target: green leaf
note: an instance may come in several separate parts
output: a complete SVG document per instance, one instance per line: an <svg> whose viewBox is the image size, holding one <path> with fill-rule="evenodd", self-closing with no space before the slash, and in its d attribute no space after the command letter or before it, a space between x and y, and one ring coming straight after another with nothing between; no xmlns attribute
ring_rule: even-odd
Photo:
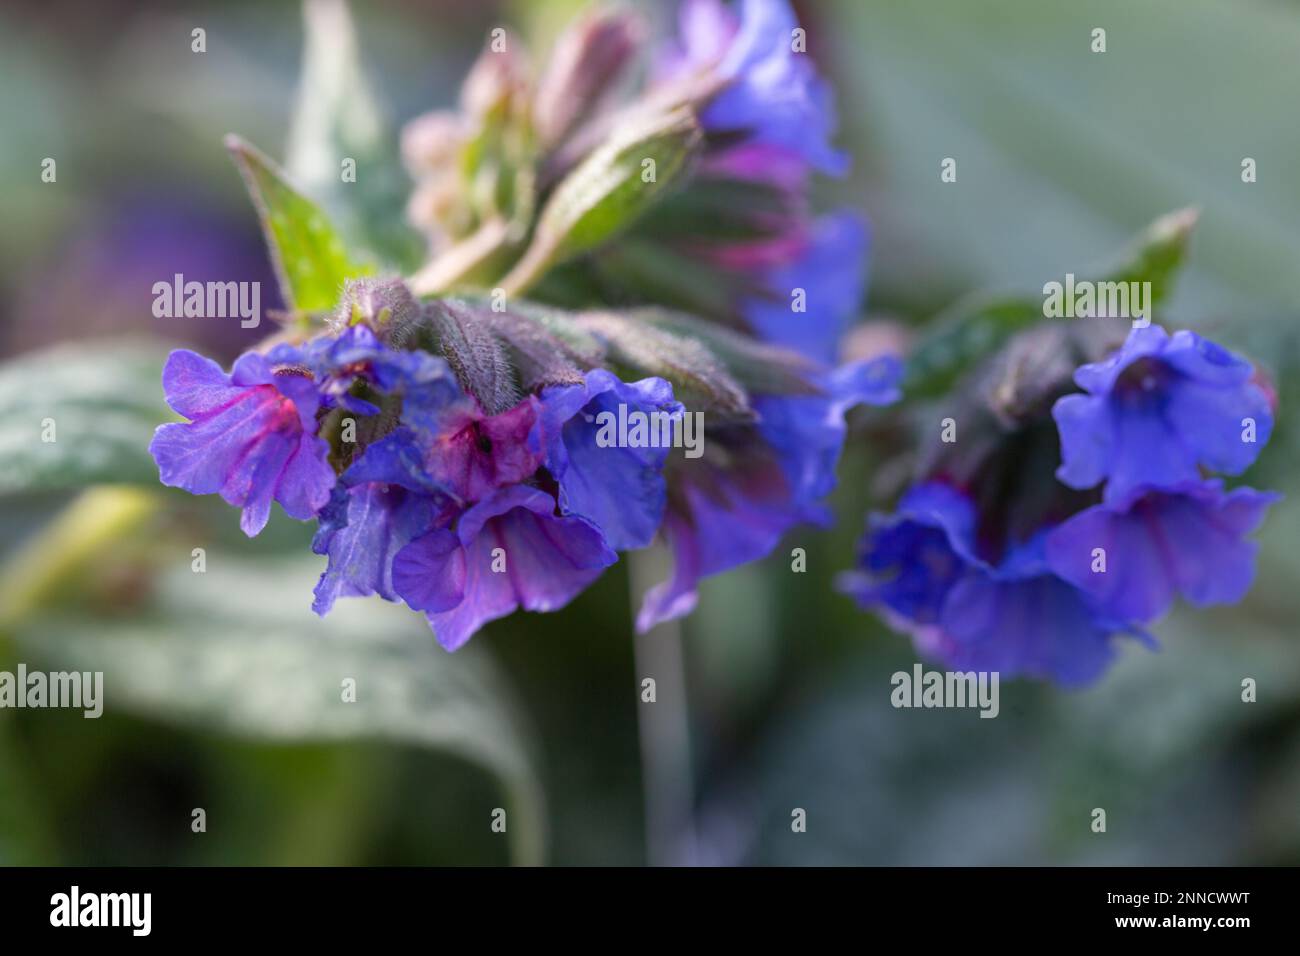
<svg viewBox="0 0 1300 956"><path fill-rule="evenodd" d="M673 384L675 397L690 409L746 417L751 413L745 388L731 374L721 360L699 339L678 335L639 321L625 314L601 311L578 314L575 318L584 328L605 342L609 356L614 365L640 375L660 376Z"/></svg>
<svg viewBox="0 0 1300 956"><path fill-rule="evenodd" d="M483 650L473 645L453 655L439 649L420 616L377 600L342 601L326 619L317 618L308 607L318 565L234 563L228 554L213 552L204 575L194 575L186 561L156 582L156 596L150 608L124 622L56 615L26 620L14 637L24 659L52 668L104 672L105 711L123 711L179 725L219 731L257 740L287 742L334 742L377 739L452 753L495 774L504 789L516 862L539 863L544 855L543 797L529 754L529 747L505 682ZM355 681L355 701L344 700L344 682Z"/></svg>
<svg viewBox="0 0 1300 956"><path fill-rule="evenodd" d="M740 384L753 393L783 395L814 395L819 391L809 380L816 367L801 354L763 342L746 335L683 313L659 309L646 308L631 311L632 317L674 334L697 339L719 358Z"/></svg>
<svg viewBox="0 0 1300 956"><path fill-rule="evenodd" d="M549 268L597 248L633 224L669 190L678 186L702 142L702 133L690 110L681 109L627 126L600 146L559 183L541 213L530 248L502 284L509 292L519 293L540 279Z"/></svg>
<svg viewBox="0 0 1300 956"><path fill-rule="evenodd" d="M933 397L951 390L964 373L1006 343L1013 335L1043 320L1043 296L980 293L957 302L933 322L934 329L908 357L905 392L914 397ZM1177 273L1186 256L1189 237L1196 220L1195 210L1181 210L1159 218L1131 242L1116 264L1093 271L1094 281L1151 282L1151 307L1167 302Z"/></svg>
<svg viewBox="0 0 1300 956"><path fill-rule="evenodd" d="M157 425L173 416L163 401L161 370L166 352L157 346L81 343L25 355L0 364L0 477L0 495L35 490L72 489L95 483L157 483L157 469L147 449Z"/></svg>
<svg viewBox="0 0 1300 956"><path fill-rule="evenodd" d="M350 259L343 241L323 211L288 182L283 172L265 155L238 137L228 135L226 142L256 207L284 300L290 309L305 313L330 311L337 302L346 279L369 275L374 271L371 266L359 264Z"/></svg>
<svg viewBox="0 0 1300 956"><path fill-rule="evenodd" d="M406 273L418 266L424 251L424 241L406 223L404 208L411 184L397 156L397 139L374 95L362 68L354 23L344 0L306 0L303 5L305 40L298 96L286 150L286 172L323 206L338 225L350 248L364 253L380 263ZM355 180L344 180L344 164L350 161Z"/></svg>
<svg viewBox="0 0 1300 956"><path fill-rule="evenodd" d="M1172 212L1156 220L1134 239L1110 267L1100 270L1099 280L1118 282L1149 282L1151 286L1150 305L1153 309L1167 302L1171 296L1174 283L1187 257L1189 240L1199 217L1198 210L1187 208Z"/></svg>

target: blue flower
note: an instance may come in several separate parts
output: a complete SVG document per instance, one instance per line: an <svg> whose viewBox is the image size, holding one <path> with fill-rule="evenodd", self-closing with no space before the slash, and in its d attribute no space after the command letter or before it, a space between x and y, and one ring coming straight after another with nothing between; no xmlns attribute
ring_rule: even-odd
<svg viewBox="0 0 1300 956"><path fill-rule="evenodd" d="M820 362L831 363L836 359L840 339L860 307L863 299L868 236L865 222L852 212L842 212L823 217L814 224L805 246L796 258L765 275L762 282L768 296L750 298L742 304L742 313L760 337L770 342L796 350ZM795 290L802 290L802 311L794 310Z"/></svg>
<svg viewBox="0 0 1300 956"><path fill-rule="evenodd" d="M728 468L703 459L691 462L677 475L674 497L665 515L661 533L673 552L674 566L670 579L647 590L637 618L637 632L644 633L659 623L689 614L697 604L699 580L767 556L791 527L821 517L793 500L789 487L776 461L757 457Z"/></svg>
<svg viewBox="0 0 1300 956"><path fill-rule="evenodd" d="M357 324L348 327L336 336L321 336L301 346L277 346L268 353L268 360L274 363L303 365L316 376L326 405L337 405L358 414L371 415L380 412L374 404L351 395L350 391L358 381L383 394L403 394L407 415L444 408L465 399L447 363L442 359L425 352L392 349L383 344L367 325Z"/></svg>
<svg viewBox="0 0 1300 956"><path fill-rule="evenodd" d="M781 147L826 174L841 175L848 169L848 157L829 146L836 124L831 89L819 76L808 54L793 49L797 20L786 0L742 0L739 18L719 0L685 0L679 16L679 44L664 61L664 73L679 73L689 68L706 69L727 84L704 109L701 119L706 129L721 132L741 131L749 137L747 141Z"/></svg>
<svg viewBox="0 0 1300 956"><path fill-rule="evenodd" d="M648 547L662 521L667 494L663 470L671 444L660 441L636 447L601 441L617 423L635 414L647 423L647 434L655 434L654 423L665 423L670 437L672 424L682 417L683 407L673 399L672 385L659 377L626 384L609 371L598 369L588 372L582 385L554 386L543 391L539 401L541 409L532 438L533 446L542 451L545 467L558 484L558 501L561 513L581 515L600 527L610 547L620 551Z"/></svg>
<svg viewBox="0 0 1300 956"><path fill-rule="evenodd" d="M1054 574L1045 557L1043 534L1012 546L995 564L978 555L976 545L977 514L974 505L962 492L937 482L924 482L907 492L894 516L873 516L860 550L861 570L841 576L840 587L867 608L878 611L889 624L912 635L919 651L959 670L996 671L1007 677L1022 675L1053 679L1065 685L1081 685L1100 675L1113 657L1113 636L1121 632L1146 637L1130 622L1103 612L1080 591Z"/></svg>
<svg viewBox="0 0 1300 956"><path fill-rule="evenodd" d="M1253 579L1256 544L1244 538L1261 524L1267 510L1281 496L1242 487L1225 493L1219 480L1187 482L1169 489L1139 489L1122 500L1086 508L1047 534L1046 554L1053 571L1091 596L1096 604L1114 616L1146 621L1164 615L1178 594L1196 606L1237 602L1247 594Z"/></svg>
<svg viewBox="0 0 1300 956"><path fill-rule="evenodd" d="M404 391L402 424L363 450L344 473L329 505L322 513L312 550L328 556L328 565L316 589L315 611L327 614L337 597L377 594L392 602L401 599L392 580L396 555L410 542L453 524L469 504L534 476L541 457L529 449L528 440L536 419L536 400L529 396L513 408L496 416L484 415L477 404L444 378L445 362L425 354L409 353L411 358L382 349L371 355L363 337L361 353L346 343L333 352L328 366L367 376L375 385Z"/></svg>
<svg viewBox="0 0 1300 956"><path fill-rule="evenodd" d="M578 516L557 516L555 498L543 491L522 484L500 489L461 513L453 528L439 528L421 536L397 552L392 565L393 588L411 607L425 612L440 644L450 651L461 646L484 624L518 610L553 611L561 608L596 579L617 557L595 525Z"/></svg>
<svg viewBox="0 0 1300 956"><path fill-rule="evenodd" d="M845 438L845 414L856 404L884 405L897 400L901 366L895 359L887 358L846 366L825 375L818 384L823 394L812 396L758 396L752 402L761 419L756 426L724 428L706 440L706 446L722 445L726 451L715 460L706 457L685 463L675 475L675 488L661 530L675 557L671 578L649 589L637 618L637 631L644 632L661 622L689 614L698 600L698 581L768 555L790 528L803 523L828 524L831 515L821 501L835 486L835 471Z"/></svg>
<svg viewBox="0 0 1300 956"><path fill-rule="evenodd" d="M328 557L327 567L315 589L314 611L322 616L330 611L338 597L357 597L376 594L389 601L399 601L392 579L392 566L396 554L414 539L449 521L455 512L451 497L413 491L398 484L370 481L348 484L349 473L345 473L343 483L336 487L330 502L320 513L318 529L311 546L314 552Z"/></svg>
<svg viewBox="0 0 1300 956"><path fill-rule="evenodd" d="M821 391L820 395L758 395L752 404L759 417L758 430L769 446L775 451L788 480L793 499L805 505L817 503L834 489L836 470L846 435L845 415L855 405L886 406L899 400L903 366L893 355L846 364L813 379Z"/></svg>
<svg viewBox="0 0 1300 956"><path fill-rule="evenodd" d="M531 438L537 420L538 400L531 394L506 411L493 415L485 414L476 401L468 398L441 405L429 403L415 410L405 405L402 414L403 425L370 447L362 461L373 456L384 465L385 479L413 489L438 489L465 503L481 500L499 488L527 480L536 472L543 458Z"/></svg>
<svg viewBox="0 0 1300 956"><path fill-rule="evenodd" d="M1087 393L1064 396L1052 409L1061 437L1062 464L1056 474L1064 484L1077 489L1090 488L1106 480L1106 501L1123 500L1141 486L1169 487L1200 478L1199 465L1235 476L1252 464L1271 433L1274 418L1263 390L1251 381L1252 367L1247 361L1190 331L1180 331L1171 336L1155 325L1133 330L1122 347L1105 361L1079 367L1074 380Z"/></svg>
<svg viewBox="0 0 1300 956"><path fill-rule="evenodd" d="M1099 611L1083 593L1051 572L1043 556L1042 535L1009 551L1005 562L996 569L971 568L956 581L943 602L941 656L948 666L961 670L995 671L1007 678L1020 675L1053 680L1065 686L1082 686L1102 675L1114 657L1114 636L1124 633L1150 643L1150 638L1133 623L1111 617Z"/></svg>
<svg viewBox="0 0 1300 956"><path fill-rule="evenodd" d="M927 626L939 624L944 602L952 586L967 568L981 564L969 547L974 540L975 509L967 497L944 483L926 482L913 487L901 499L894 515L872 514L859 551L860 570L842 575L838 586L868 608L882 607L895 616L894 622Z"/></svg>
<svg viewBox="0 0 1300 956"><path fill-rule="evenodd" d="M217 493L230 504L243 509L240 526L249 537L260 532L268 520L272 501L279 501L287 514L301 520L312 518L328 501L336 478L327 460L329 446L317 436L316 414L322 399L313 378L290 370L277 371L265 357L251 352L239 358L228 375L214 362L186 349L172 352L164 368L163 383L168 405L191 422L164 424L157 429L149 450L157 462L162 483L198 494Z"/></svg>
<svg viewBox="0 0 1300 956"><path fill-rule="evenodd" d="M545 612L563 606L617 559L615 548L641 546L652 536L662 516L665 493L662 470L668 446L649 448L603 447L596 442L600 412L618 413L618 408L680 416L668 383L658 378L627 384L602 369L589 372L583 384L546 389L541 397L527 396L509 410L493 416L424 367L399 361L399 373L389 378L395 359L383 350L373 355L363 340L319 353L317 366L337 376L350 372L381 388L397 387L405 392L399 425L387 435L365 448L343 475L328 506L322 510L313 549L330 560L316 590L315 611L326 614L338 597L377 594L424 612L440 643L451 651L462 645L485 623L521 608Z"/></svg>

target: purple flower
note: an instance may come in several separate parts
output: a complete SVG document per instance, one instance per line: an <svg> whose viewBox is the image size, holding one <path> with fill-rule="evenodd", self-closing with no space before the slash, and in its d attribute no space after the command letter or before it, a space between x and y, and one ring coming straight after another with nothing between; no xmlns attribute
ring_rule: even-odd
<svg viewBox="0 0 1300 956"><path fill-rule="evenodd" d="M690 613L698 599L699 580L768 555L788 530L800 523L829 523L830 515L820 501L834 488L836 467L845 436L844 416L851 406L861 403L880 405L896 400L901 366L892 357L838 368L819 382L824 394L813 396L760 396L753 401L761 420L756 427L733 428L715 438L728 446L725 463L704 458L683 465L661 530L675 557L672 577L647 591L637 621L637 630L644 633L658 623Z"/></svg>
<svg viewBox="0 0 1300 956"><path fill-rule="evenodd" d="M702 172L708 175L764 184L772 188L789 201L792 206L803 207L803 198L808 186L809 168L799 155L785 148L765 143L746 142L708 154L704 158Z"/></svg>
<svg viewBox="0 0 1300 956"><path fill-rule="evenodd" d="M928 626L940 623L943 606L950 589L968 567L981 564L969 548L974 539L975 509L967 497L949 486L935 481L914 486L900 501L894 515L872 514L859 553L860 570L841 575L839 588L853 596L865 607L882 607L893 613L890 623Z"/></svg>
<svg viewBox="0 0 1300 956"><path fill-rule="evenodd" d="M564 605L616 559L612 538L628 548L649 541L662 516L665 493L661 469L669 447L603 447L598 440L604 413L661 413L670 421L681 414L668 383L656 378L626 385L608 371L592 370L582 385L549 388L540 398L528 396L503 413L490 416L452 384L440 359L389 352L369 332L348 330L337 341L320 343L302 358L339 397L358 380L379 391L396 390L403 395L400 421L390 433L361 450L321 514L313 549L330 560L316 590L315 611L326 614L338 597L376 594L425 612L441 643L450 650L460 646L483 624L517 609L550 610ZM537 481L557 492L562 507L550 493L530 484Z"/></svg>
<svg viewBox="0 0 1300 956"><path fill-rule="evenodd" d="M453 528L439 528L416 539L396 553L392 570L393 588L411 607L425 612L440 644L449 651L459 648L484 624L521 608L533 611L553 611L567 604L617 559L596 526L578 516L556 516L554 497L536 488L518 485L499 490L463 512Z"/></svg>
<svg viewBox="0 0 1300 956"><path fill-rule="evenodd" d="M543 391L533 445L544 452L544 464L557 483L560 513L581 515L600 527L610 547L622 551L648 546L662 520L667 494L663 466L671 446L672 426L681 416L684 408L673 399L672 385L657 377L626 384L609 371L598 369L588 372L582 385L554 386ZM618 429L621 422L634 427L641 421L647 443L621 444Z"/></svg>
<svg viewBox="0 0 1300 956"><path fill-rule="evenodd" d="M348 327L336 336L321 336L301 346L277 346L268 353L268 360L285 364L299 363L315 373L325 405L337 405L357 414L372 415L380 412L376 405L349 393L359 382L383 394L402 394L407 415L431 413L465 399L449 367L443 359L422 351L395 350L385 346L367 325L357 324Z"/></svg>
<svg viewBox="0 0 1300 956"><path fill-rule="evenodd" d="M531 478L541 463L541 454L529 440L537 419L537 398L528 395L514 407L496 415L486 415L475 400L467 398L445 405L422 406L418 414L409 414L410 408L404 408L402 418L406 423L368 449L363 462L372 455L384 463L385 479L413 489L439 489L466 503L482 500L499 488Z"/></svg>
<svg viewBox="0 0 1300 956"><path fill-rule="evenodd" d="M776 453L787 477L793 498L803 504L813 504L828 495L835 487L835 473L846 434L845 415L856 405L884 406L897 402L901 395L899 387L903 371L901 362L892 355L846 364L824 374L814 382L821 390L821 395L803 396L760 395L754 398L753 405L759 416L758 431Z"/></svg>
<svg viewBox="0 0 1300 956"><path fill-rule="evenodd" d="M1084 594L1051 572L1042 556L1042 536L1011 551L998 569L971 568L954 583L944 600L938 656L950 667L961 670L996 671L1008 678L1021 675L1054 680L1064 686L1081 686L1101 676L1114 657L1114 636L1123 632L1150 642L1146 635L1131 624L1100 614Z"/></svg>
<svg viewBox="0 0 1300 956"><path fill-rule="evenodd" d="M194 494L217 493L230 504L242 508L241 527L248 536L254 536L267 524L272 500L278 501L289 516L302 520L313 517L328 501L336 478L327 461L328 445L315 435L320 396L313 378L291 371L276 371L264 356L249 352L237 360L229 376L214 362L186 349L170 354L162 376L168 405L191 422L160 425L150 446L164 485L184 488Z"/></svg>
<svg viewBox="0 0 1300 956"><path fill-rule="evenodd" d="M1196 606L1237 602L1245 596L1253 581L1256 544L1244 538L1260 526L1267 510L1281 496L1242 487L1225 493L1219 480L1187 482L1165 490L1140 489L1121 500L1084 509L1047 534L1046 555L1053 571L1091 596L1097 604L1115 617L1149 621L1167 612L1177 593Z"/></svg>
<svg viewBox="0 0 1300 956"><path fill-rule="evenodd" d="M868 239L865 223L853 213L843 212L823 217L815 223L806 243L795 259L767 273L761 281L767 296L750 298L742 304L742 313L760 337L772 343L793 349L824 363L835 362L840 339L861 305L865 286L864 270ZM800 312L795 310L797 289L802 291Z"/></svg>
<svg viewBox="0 0 1300 956"><path fill-rule="evenodd" d="M1092 680L1104 670L1113 656L1112 636L1121 632L1144 636L1125 621L1100 612L1082 593L1055 575L1045 559L1042 534L1009 549L996 565L976 555L976 508L964 494L944 484L929 481L913 488L900 502L895 516L873 516L861 549L861 570L842 576L839 586L866 607L878 611L890 625L911 634L919 651L957 669L996 671L1008 677L1024 674L1075 686Z"/></svg>
<svg viewBox="0 0 1300 956"><path fill-rule="evenodd" d="M671 578L647 590L637 618L637 632L644 633L659 623L689 614L698 602L698 581L768 555L791 526L820 517L793 501L788 484L775 461L759 459L728 469L703 459L689 463L679 480L675 498L667 511L661 531L673 554L674 566Z"/></svg>
<svg viewBox="0 0 1300 956"><path fill-rule="evenodd" d="M1171 336L1155 325L1133 330L1122 347L1105 361L1079 367L1074 380L1086 393L1060 398L1052 410L1060 433L1063 463L1056 474L1070 488L1088 488L1106 480L1106 501L1123 500L1141 486L1169 487L1200 478L1199 465L1230 474L1239 474L1252 464L1271 433L1273 418L1265 392L1252 382L1250 363L1190 331L1180 331Z"/></svg>
<svg viewBox="0 0 1300 956"><path fill-rule="evenodd" d="M336 487L330 502L320 513L320 524L312 545L314 553L328 555L328 565L315 589L314 611L323 616L331 610L337 597L352 597L376 594L390 601L400 600L392 582L392 566L396 554L411 541L450 519L454 512L450 498L413 491L400 485L369 480L348 486L349 473L345 473L343 483Z"/></svg>
<svg viewBox="0 0 1300 956"><path fill-rule="evenodd" d="M849 158L829 145L836 124L831 92L806 53L794 50L794 31L798 25L787 0L742 0L739 18L719 0L685 0L679 11L679 43L668 51L661 64L661 74L672 75L705 68L727 84L704 109L701 119L707 130L720 132L743 131L750 141L779 147L802 158L809 165L833 176L846 172Z"/></svg>
<svg viewBox="0 0 1300 956"><path fill-rule="evenodd" d="M439 431L432 433L404 424L365 449L345 472L329 506L324 510L312 550L328 556L328 565L316 589L315 611L327 614L337 597L378 594L388 600L400 600L392 580L395 555L413 540L452 523L466 503L488 495L499 486L532 477L540 457L528 450L526 442L535 419L531 399L499 416L486 416L456 388L447 389L440 375L421 374L429 371L421 361L417 366L401 369L399 377L409 387L422 380L428 387L415 386L407 393L403 415ZM377 379L392 371L390 358L381 355ZM420 356L441 366L441 360Z"/></svg>

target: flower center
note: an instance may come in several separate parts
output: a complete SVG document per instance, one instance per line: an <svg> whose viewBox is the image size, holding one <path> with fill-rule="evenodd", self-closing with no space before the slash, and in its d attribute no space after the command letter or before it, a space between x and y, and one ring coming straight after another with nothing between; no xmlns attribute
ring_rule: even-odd
<svg viewBox="0 0 1300 956"><path fill-rule="evenodd" d="M1131 404L1145 404L1163 396L1175 373L1163 362L1147 357L1135 361L1122 372L1116 381L1115 394L1122 400Z"/></svg>

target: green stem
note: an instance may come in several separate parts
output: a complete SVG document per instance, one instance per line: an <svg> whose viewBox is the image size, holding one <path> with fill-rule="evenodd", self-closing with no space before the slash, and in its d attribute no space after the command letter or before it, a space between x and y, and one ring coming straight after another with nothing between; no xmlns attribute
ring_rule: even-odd
<svg viewBox="0 0 1300 956"><path fill-rule="evenodd" d="M634 638L639 736L645 811L646 861L653 866L671 865L694 858L694 788L690 739L689 710L686 685L681 622L668 621ZM641 552L628 556L634 605L650 584L662 579L666 563L661 552ZM655 702L646 702L642 696L642 682L646 677L655 680Z"/></svg>

